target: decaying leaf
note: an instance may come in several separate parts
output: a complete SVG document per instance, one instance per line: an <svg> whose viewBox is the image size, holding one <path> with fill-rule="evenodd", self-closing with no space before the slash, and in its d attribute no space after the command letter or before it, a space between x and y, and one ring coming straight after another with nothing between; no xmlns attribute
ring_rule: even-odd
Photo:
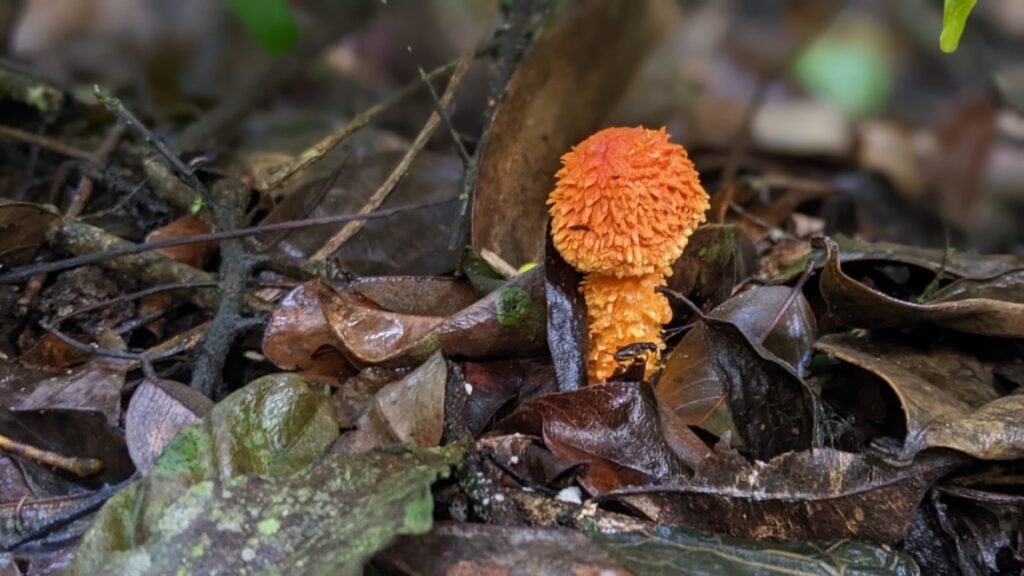
<svg viewBox="0 0 1024 576"><path fill-rule="evenodd" d="M706 326L699 322L667 357L665 368L657 384L657 395L687 424L701 427L719 436L731 430L741 446L747 434L740 434L735 425L725 389L712 361ZM792 293L791 288L781 286L758 287L740 294L721 304L710 313L709 317L732 323L753 343L767 330L771 329L762 347L798 371L809 361L816 332L814 316L805 298L800 294L772 328L774 318ZM730 362L739 360L725 352L722 356ZM754 433L755 437L772 436Z"/></svg>
<svg viewBox="0 0 1024 576"><path fill-rule="evenodd" d="M43 206L25 202L17 202L0 199L0 262L10 267L26 263L31 260L36 251L43 243L47 232L51 225L59 221L60 217L50 209Z"/></svg>
<svg viewBox="0 0 1024 576"><path fill-rule="evenodd" d="M672 266L673 273L668 280L668 287L687 296L696 303L701 304L708 301L713 307L728 299L737 285L756 271L756 252L754 246L738 226L730 225L706 224L697 228L691 237L683 254Z"/></svg>
<svg viewBox="0 0 1024 576"><path fill-rule="evenodd" d="M456 269L459 253L450 247L451 228L459 218L462 165L457 155L423 151L413 161L407 174L379 208L386 209L416 204L438 202L442 204L401 213L387 219L370 221L334 255L346 269L366 275L409 274L443 274ZM286 198L266 219L266 223L305 218L358 212L398 163L405 151L388 151L375 154L342 167L336 180L327 178L308 183ZM340 224L299 229L263 240L273 242L275 250L296 258L310 257L345 225Z"/></svg>
<svg viewBox="0 0 1024 576"><path fill-rule="evenodd" d="M103 524L93 527L68 574L123 573L161 574L171 572L203 573L286 572L297 574L325 574L360 575L364 563L397 535L425 533L432 525L433 498L429 486L437 479L446 476L455 458L450 454L425 452L400 454L331 455L306 470L291 476L241 476L221 481L202 481L192 486L157 514L152 509L145 528L149 537L131 547L101 554L99 550L85 546ZM107 508L125 503L111 501Z"/></svg>
<svg viewBox="0 0 1024 576"><path fill-rule="evenodd" d="M449 317L424 315L418 310L413 312L385 310L366 297L347 291L329 290L320 292L321 307L334 336L334 345L355 366L375 365L406 366L420 363L439 348L448 356L471 358L526 355L539 350L544 346L545 315L541 269L534 269L512 279L506 285Z"/></svg>
<svg viewBox="0 0 1024 576"><path fill-rule="evenodd" d="M870 243L858 241L840 234L833 238L839 249L839 259L842 264L857 262L870 262L900 264L917 267L933 272L943 271L946 275L956 278L988 279L1024 267L1024 259L1014 255L982 255L950 250L932 249L887 242ZM785 282L798 276L807 264L807 258L812 258L820 269L827 262L827 252L823 249L812 250L808 257L795 262L772 281Z"/></svg>
<svg viewBox="0 0 1024 576"><path fill-rule="evenodd" d="M815 343L818 349L873 374L882 379L898 398L905 421L906 434L899 459L909 459L922 450L930 448L950 448L983 460L1010 460L1024 457L1024 394L999 395L992 371L956 354L942 354L942 350L921 351L895 342L856 337L848 334L832 334Z"/></svg>
<svg viewBox="0 0 1024 576"><path fill-rule="evenodd" d="M901 539L910 525L919 501L934 481L962 462L961 458L940 455L921 459L906 468L891 468L866 462L862 456L829 448L783 454L767 462L748 462L736 452L721 452L705 460L690 478L652 489L623 490L621 495L607 495L630 505L661 525L684 526L743 538L806 541L849 539L888 543Z"/></svg>
<svg viewBox="0 0 1024 576"><path fill-rule="evenodd" d="M506 97L496 112L483 152L473 206L473 246L476 254L487 248L514 266L540 261L544 251L544 230L547 217L544 201L553 187L560 156L572 146L597 129L623 92L651 40L648 1L601 0L581 5L575 14L556 28L545 32L528 60L512 77Z"/></svg>
<svg viewBox="0 0 1024 576"><path fill-rule="evenodd" d="M845 574L851 576L867 576L882 573L904 576L917 574L916 566L907 556L878 546L848 541L834 544L825 548L808 544L778 544L758 543L704 534L682 529L659 528L646 533L612 534L548 529L447 523L438 525L427 535L403 537L375 558L376 565L407 576L424 576L438 574L600 574L604 576L674 576L678 575L749 576L768 574Z"/></svg>
<svg viewBox="0 0 1024 576"><path fill-rule="evenodd" d="M194 389L178 382L167 380L144 380L135 391L128 406L125 417L125 437L129 453L138 471L143 475L148 474L165 447L181 429L194 423L209 412L213 405L212 401Z"/></svg>
<svg viewBox="0 0 1024 576"><path fill-rule="evenodd" d="M579 390L543 396L523 405L496 426L497 431L507 433L517 432L542 437L547 448L564 460L589 462L589 468L580 481L591 492L598 493L629 485L643 485L666 480L682 473L685 468L665 440L658 412L657 400L649 384L615 382L599 385L591 385Z"/></svg>
<svg viewBox="0 0 1024 576"><path fill-rule="evenodd" d="M171 546L171 535L188 539L187 527L192 523L210 519L209 514L200 517L215 488L219 497L228 498L222 491L233 479L241 485L272 483L275 478L286 478L307 466L324 452L337 436L338 431L327 395L310 388L301 377L287 373L262 377L230 395L197 423L182 430L166 447L149 476L121 491L105 505L84 537L69 574L89 574L126 571L134 565L137 572L163 573L187 558L189 562L217 561L220 554L230 550L231 561L241 561L239 551L229 546L213 546L213 540L194 539L183 552ZM259 515L261 506L248 509L237 509L225 516L217 516L220 522L242 521L249 514ZM277 487L267 490L266 498L277 493Z"/></svg>
<svg viewBox="0 0 1024 576"><path fill-rule="evenodd" d="M833 241L825 239L828 258L822 273L820 283L822 295L839 321L848 326L875 329L889 329L930 324L973 334L1013 338L1024 338L1024 301L1010 301L981 297L970 297L953 301L948 299L938 303L919 304L894 298L861 283L844 273L839 262L839 248Z"/></svg>

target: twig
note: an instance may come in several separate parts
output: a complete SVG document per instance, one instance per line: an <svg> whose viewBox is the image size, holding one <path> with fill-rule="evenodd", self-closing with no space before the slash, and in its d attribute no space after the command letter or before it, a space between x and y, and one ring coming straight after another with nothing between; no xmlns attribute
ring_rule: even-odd
<svg viewBox="0 0 1024 576"><path fill-rule="evenodd" d="M412 162L430 139L440 123L440 115L434 111L398 164L385 181L360 209L359 214L364 215L376 210L384 201L406 174ZM365 220L354 220L347 224L310 257L311 260L323 260L331 256L363 227ZM441 98L442 108L447 108L450 104L457 88L473 60L473 53L468 53L461 57Z"/></svg>
<svg viewBox="0 0 1024 576"><path fill-rule="evenodd" d="M349 214L328 216L266 224L247 228L173 238L140 244L131 244L114 249L96 253L86 254L52 262L24 266L0 275L0 284L7 284L21 281L36 274L53 272L138 254L160 249L196 243L238 238L282 230L289 230L363 220L369 220L387 218L401 213L435 207L451 201L443 200L398 207L360 214Z"/></svg>
<svg viewBox="0 0 1024 576"><path fill-rule="evenodd" d="M421 80L417 80L410 83L383 101L360 113L340 128L325 137L301 153L288 163L276 169L255 186L260 190L267 191L275 189L295 174L313 165L339 144L369 124L378 116L417 92L422 86ZM426 76L428 83L454 70L459 61L455 60L447 64L433 70Z"/></svg>
<svg viewBox="0 0 1024 576"><path fill-rule="evenodd" d="M246 285L254 260L247 252L240 237L220 242L221 265L220 270L221 296L217 310L209 329L202 337L197 348L190 387L215 400L221 395L223 384L223 369L229 352L237 335L245 329L242 306ZM215 185L216 198L211 207L215 223L220 230L226 231L241 227L245 217L245 207L248 202L249 190L237 181L223 178Z"/></svg>
<svg viewBox="0 0 1024 576"><path fill-rule="evenodd" d="M35 134L12 127L0 126L0 138L4 138L21 142L78 160L90 161L92 157L91 153L85 151L52 138Z"/></svg>
<svg viewBox="0 0 1024 576"><path fill-rule="evenodd" d="M680 302L693 314L702 321L706 321L707 317L701 309L685 295L677 291L664 287L657 287L656 291L676 299Z"/></svg>
<svg viewBox="0 0 1024 576"><path fill-rule="evenodd" d="M448 130L451 137L456 145L462 159L465 169L475 162L466 149L464 144L458 132L452 123L448 110L439 97L433 86L429 77L422 67L418 67L420 77L428 92L435 106L435 110Z"/></svg>
<svg viewBox="0 0 1024 576"><path fill-rule="evenodd" d="M71 202L65 214L65 218L77 218L84 212L85 208L92 196L94 187L92 178L84 174L79 177L79 183ZM33 277L27 285L18 301L15 314L18 318L27 314L32 304L38 296L47 279L47 274L40 274ZM119 142L124 130L123 124L119 122L108 134L101 145L91 156L89 161L94 164L99 165L105 162L109 155L116 147ZM51 197L55 203L56 197L71 167L64 163L58 170L51 192Z"/></svg>
<svg viewBox="0 0 1024 576"><path fill-rule="evenodd" d="M64 315L55 318L54 322L59 323L88 312L95 310L141 299L156 294L176 290L184 290L202 288L217 287L220 283L216 281L198 281L194 282L167 284L161 284L131 293L123 294L111 299L80 308L74 310Z"/></svg>
<svg viewBox="0 0 1024 576"><path fill-rule="evenodd" d="M145 140L169 164L192 189L200 195L204 202L210 202L209 192L193 171L186 166L177 155L172 152L165 144L148 130L123 104L118 98L105 95L97 84L94 88L94 92L98 100L125 125Z"/></svg>
<svg viewBox="0 0 1024 576"><path fill-rule="evenodd" d="M71 473L79 477L93 476L101 471L103 466L99 459L62 456L53 452L34 447L14 440L4 435L0 435L0 449L15 454L25 457L39 463L64 471Z"/></svg>

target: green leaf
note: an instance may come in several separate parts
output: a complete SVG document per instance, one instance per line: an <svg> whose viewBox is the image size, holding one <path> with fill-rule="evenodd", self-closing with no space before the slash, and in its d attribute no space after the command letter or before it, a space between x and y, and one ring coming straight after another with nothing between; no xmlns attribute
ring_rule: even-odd
<svg viewBox="0 0 1024 576"><path fill-rule="evenodd" d="M976 0L945 0L942 27L940 38L940 47L943 52L950 53L954 52L957 48L969 15L976 4Z"/></svg>
<svg viewBox="0 0 1024 576"><path fill-rule="evenodd" d="M151 537L170 525L183 526L194 519L173 516L183 499L205 494L209 498L215 486L219 489L237 479L246 477L285 478L305 469L331 445L339 434L328 394L310 388L302 378L293 374L274 374L255 380L214 407L208 415L194 425L184 429L169 443L149 476L115 495L101 510L83 539L69 574L119 573L123 570L109 571L103 568L117 559L136 559L157 543ZM141 573L148 570L124 570Z"/></svg>
<svg viewBox="0 0 1024 576"><path fill-rule="evenodd" d="M274 56L280 55L288 51L298 41L300 34L297 24L286 0L229 0L229 5L231 9L242 21L248 32L265 51Z"/></svg>

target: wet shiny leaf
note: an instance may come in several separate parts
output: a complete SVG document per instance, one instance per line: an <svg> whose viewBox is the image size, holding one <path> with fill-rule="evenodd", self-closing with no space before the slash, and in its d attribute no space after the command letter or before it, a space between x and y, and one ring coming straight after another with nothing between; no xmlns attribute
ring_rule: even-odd
<svg viewBox="0 0 1024 576"><path fill-rule="evenodd" d="M350 362L357 366L374 365L402 366L417 365L439 348L447 356L474 358L527 355L544 347L544 305L541 269L534 269L518 276L499 289L449 317L423 315L385 310L362 295L334 290L320 293L321 307L333 333L334 344Z"/></svg>
<svg viewBox="0 0 1024 576"><path fill-rule="evenodd" d="M553 246L550 234L548 236L544 269L547 310L547 340L557 377L559 390L565 392L583 388L588 384L587 367L587 354L588 340L586 303L579 289L582 276L567 263Z"/></svg>
<svg viewBox="0 0 1024 576"><path fill-rule="evenodd" d="M508 417L497 424L495 430L505 433L517 432L543 437L546 447L563 460L589 462L589 468L580 481L591 492L600 493L622 486L648 484L665 480L682 472L684 467L665 440L654 394L648 383L615 383L588 386L580 390L543 396L521 406Z"/></svg>
<svg viewBox="0 0 1024 576"><path fill-rule="evenodd" d="M730 430L734 433L733 439L742 445L743 440L736 429L723 386L711 360L705 326L699 322L668 355L665 366L657 385L658 396L687 424L701 427L719 436ZM758 339L771 325L778 312L790 296L792 289L784 286L769 286L756 288L742 293L721 304L710 313L710 317L733 323L751 340ZM816 332L815 320L808 302L799 294L765 339L764 348L776 355L798 371L802 370L809 361Z"/></svg>

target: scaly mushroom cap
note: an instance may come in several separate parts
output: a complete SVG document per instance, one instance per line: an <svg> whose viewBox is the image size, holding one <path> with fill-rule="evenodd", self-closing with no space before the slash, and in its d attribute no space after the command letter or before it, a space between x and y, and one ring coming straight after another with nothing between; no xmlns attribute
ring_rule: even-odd
<svg viewBox="0 0 1024 576"><path fill-rule="evenodd" d="M603 382L613 375L618 365L614 355L622 348L639 343L651 343L655 349L646 355L645 378L649 378L654 372L660 359L660 352L666 347L661 337L661 327L673 318L670 304L664 295L656 291L657 286L665 286L665 278L659 274L650 274L636 277L618 278L591 273L583 280L582 289L587 306L589 339L588 352L588 377L591 383Z"/></svg>
<svg viewBox="0 0 1024 576"><path fill-rule="evenodd" d="M552 220L551 229L554 245L567 262L581 272L623 277L657 273L670 275L671 265L682 253L692 232L705 220L705 213L710 205L708 196L700 184L698 174L683 147L669 142L669 137L664 128L657 130L636 127L605 129L587 138L562 157L563 166L556 175L557 183L547 202Z"/></svg>

